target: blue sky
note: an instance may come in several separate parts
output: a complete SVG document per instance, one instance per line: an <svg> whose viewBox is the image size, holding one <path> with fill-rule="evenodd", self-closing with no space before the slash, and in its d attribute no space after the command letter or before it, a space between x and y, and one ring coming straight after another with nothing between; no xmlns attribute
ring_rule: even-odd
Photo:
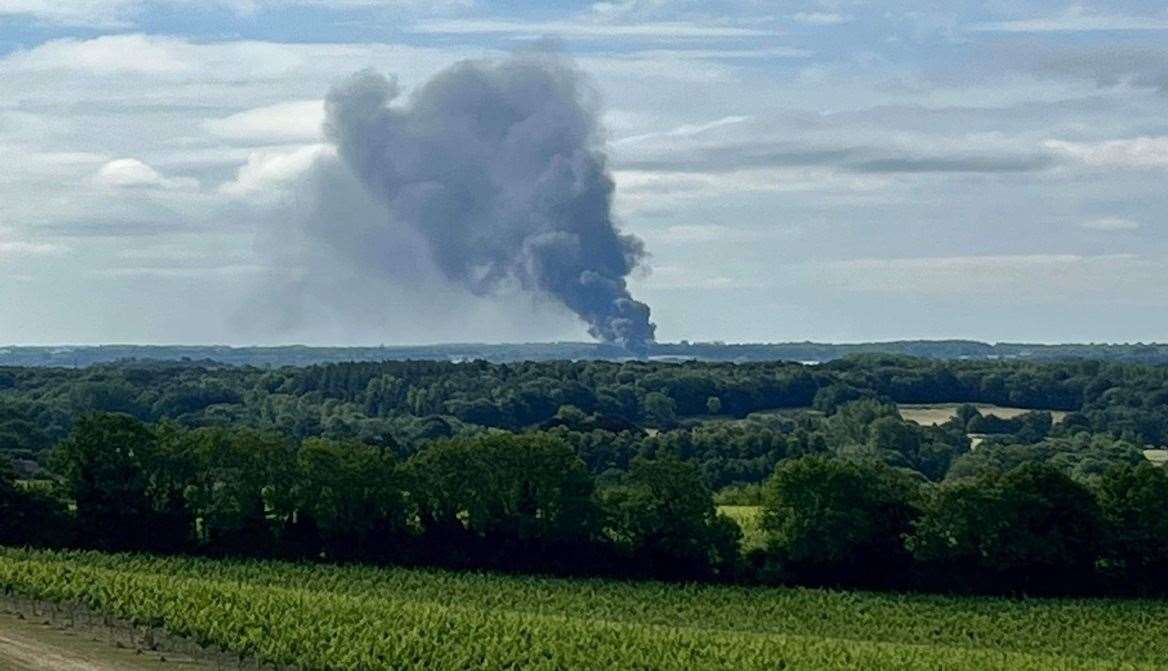
<svg viewBox="0 0 1168 671"><path fill-rule="evenodd" d="M331 85L365 66L396 76L406 92L458 59L499 57L550 36L591 76L602 98L620 225L643 239L651 256L630 282L635 295L652 305L660 339L751 341L966 337L990 340L1071 341L1168 341L1168 187L1168 7L1155 2L935 2L637 0L590 3L376 0L228 0L205 2L0 0L0 307L0 343L352 343L585 339L583 324L539 295L471 297L436 280L432 292L376 285L346 301L297 301L297 309L271 310L272 278L293 264L310 268L280 295L315 296L345 268L327 268L327 255L272 254L272 239L297 240L291 220L307 169L331 151L320 136L321 101Z"/></svg>

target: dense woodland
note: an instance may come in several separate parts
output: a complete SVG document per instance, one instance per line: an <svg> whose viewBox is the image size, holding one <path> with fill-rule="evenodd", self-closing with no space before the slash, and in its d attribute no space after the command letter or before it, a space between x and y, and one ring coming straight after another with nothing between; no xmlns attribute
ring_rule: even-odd
<svg viewBox="0 0 1168 671"><path fill-rule="evenodd" d="M1146 461L1141 450L1168 444L1168 367L1084 361L1058 363L939 361L866 354L820 365L563 361L504 364L424 361L334 364L299 368L254 368L192 363L130 362L82 368L0 368L0 543L392 563L434 564L594 574L988 591L1123 592L1164 590L1168 573L1168 472ZM1010 420L965 407L941 427L903 421L895 403L995 403L1035 410ZM761 505L762 546L742 553L738 525L716 512L715 502ZM1070 413L1060 423L1052 422L1051 409ZM982 440L972 451L970 433Z"/></svg>

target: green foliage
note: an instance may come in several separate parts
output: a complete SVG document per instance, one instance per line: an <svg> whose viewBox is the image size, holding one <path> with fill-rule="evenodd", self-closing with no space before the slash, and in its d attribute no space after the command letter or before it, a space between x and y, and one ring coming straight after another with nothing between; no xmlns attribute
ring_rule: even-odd
<svg viewBox="0 0 1168 671"><path fill-rule="evenodd" d="M472 533L492 538L551 544L590 540L598 531L599 512L593 497L593 482L582 462L564 442L546 434L495 434L471 440L439 443L413 457L407 465L410 476L410 497L416 506L423 528L438 529L463 528Z"/></svg>
<svg viewBox="0 0 1168 671"><path fill-rule="evenodd" d="M706 412L711 415L716 415L721 414L723 408L721 400L716 396L711 396L707 398L706 405Z"/></svg>
<svg viewBox="0 0 1168 671"><path fill-rule="evenodd" d="M69 528L65 513L65 506L49 492L34 488L22 487L17 484L15 472L4 456L0 454L0 545L61 546L69 541Z"/></svg>
<svg viewBox="0 0 1168 671"><path fill-rule="evenodd" d="M1107 471L1097 482L1098 500L1107 531L1104 556L1120 570L1129 572L1144 580L1156 574L1164 581L1163 573L1168 572L1168 472L1147 463L1134 465L1118 465Z"/></svg>
<svg viewBox="0 0 1168 671"><path fill-rule="evenodd" d="M895 577L883 571L906 572L907 564L900 537L908 531L915 516L919 482L913 478L879 463L851 461L821 456L809 456L780 463L765 489L761 525L769 550L798 573L814 580L859 582L878 574L881 582L895 582Z"/></svg>
<svg viewBox="0 0 1168 671"><path fill-rule="evenodd" d="M948 471L947 479L974 478L1003 474L1023 464L1038 463L1049 465L1084 483L1090 483L1112 467L1119 465L1135 465L1146 461L1141 452L1130 443L1104 435L1081 433L1069 437L1051 438L1032 444L1017 444L1008 439L987 439L975 451L959 456Z"/></svg>
<svg viewBox="0 0 1168 671"><path fill-rule="evenodd" d="M646 415L651 422L659 426L668 426L676 420L677 403L670 397L660 392L649 392L645 396L643 404Z"/></svg>
<svg viewBox="0 0 1168 671"><path fill-rule="evenodd" d="M1055 468L1039 464L1025 464L1003 475L948 483L934 490L906 543L918 560L940 564L975 579L986 579L1021 587L1057 585L1061 581L1089 576L1097 556L1101 533L1099 509L1090 491Z"/></svg>
<svg viewBox="0 0 1168 671"><path fill-rule="evenodd" d="M1049 412L1031 411L1006 420L993 415L980 415L972 416L966 424L966 430L972 433L983 434L1009 434L1014 442L1026 444L1035 443L1045 438L1051 433L1053 425L1052 417Z"/></svg>
<svg viewBox="0 0 1168 671"><path fill-rule="evenodd" d="M70 436L55 448L51 462L53 469L62 479L63 485L76 505L78 522L78 533L83 542L114 549L124 549L149 547L151 530L148 522L153 511L150 475L157 455L157 441L151 430L139 421L127 415L115 414L96 414L83 417Z"/></svg>
<svg viewBox="0 0 1168 671"><path fill-rule="evenodd" d="M195 522L194 535L200 545L221 551L239 554L262 554L268 552L274 540L274 533L268 517L283 521L292 515L297 461L295 443L276 435L247 430L231 431L219 428L208 428L187 432L180 432L171 437L170 453L176 458L167 465L181 469L186 478L178 477L186 509Z"/></svg>
<svg viewBox="0 0 1168 671"><path fill-rule="evenodd" d="M620 486L603 491L605 507L610 517L610 533L632 557L648 566L652 575L681 576L703 573L708 567L716 571L732 572L738 559L738 545L741 533L734 521L717 513L711 494L702 482L697 469L672 457L664 456L654 460L637 459Z"/></svg>
<svg viewBox="0 0 1168 671"><path fill-rule="evenodd" d="M805 412L811 424L779 429L799 447L743 456L737 446L682 457L698 464L709 488L766 479L778 460L788 455L830 450L847 454L871 450L869 425L892 412L890 403L972 402L1075 411L1062 423L1053 426L1044 412L1004 421L980 416L970 408L943 429L917 427L917 441L906 428L884 421L875 449L885 462L917 469L933 481L943 478L951 460L965 451L963 429L994 434L999 444L1032 444L1047 439L1068 439L1079 433L1121 439L1140 449L1168 443L1168 368L1086 361L1052 363L924 360L889 355L864 355L812 367L777 361L733 364L579 360L506 363L426 361L351 362L295 368L236 368L203 361L173 362L130 361L75 369L0 369L0 450L32 470L51 446L65 437L82 415L94 411L119 411L149 422L173 420L188 428L219 426L280 433L298 441L310 437L368 442L391 436L395 456L404 459L436 440L470 437L492 427L516 431L560 427L574 433L604 432L606 441L619 442L622 454L580 455L595 476L611 469L626 470L633 455L652 452L640 431L646 427L687 434L695 418L742 420L754 412L813 407L833 417L826 421ZM742 426L761 441L777 427L748 421ZM290 347L270 354L295 360L307 353ZM596 438L564 438L572 444L598 445ZM636 445L616 436L631 433Z"/></svg>
<svg viewBox="0 0 1168 671"><path fill-rule="evenodd" d="M1079 549L1059 538L1067 569L1097 562L1094 578L1127 590L1159 563L1156 481L1140 474L1129 498L1107 473L1144 463L1143 450L1168 444L1168 368L1089 361L936 361L872 353L813 366L778 361L735 363L571 360L509 363L426 361L355 362L292 368L227 367L206 361L171 363L132 361L76 369L0 368L0 449L25 477L60 478L60 495L76 508L72 517L50 496L23 509L64 518L81 546L180 552L430 563L652 575L658 565L695 575L727 574L736 561L733 527L712 512L709 492L742 485L722 497L749 500L771 475L804 455L832 455L866 471L858 490L805 497L789 510L773 552L750 557L754 578L821 581L857 579L862 564L894 563L892 569L865 573L892 582L923 567L904 558L904 520L913 518L911 494L898 504L897 488L932 490L922 481L989 481L1001 489L1007 474L1030 463L1047 466L1092 489L1103 508L1101 542ZM964 406L943 426L923 426L901 419L896 403L955 404L970 402L1042 409L1003 421ZM938 552L926 564L963 562L977 571L1037 571L1028 534L1002 539L1001 555L1031 559L974 563ZM698 503L631 476L636 461L685 465L677 474ZM1014 515L1019 501L994 496L985 505ZM636 498L662 503L640 517L632 511ZM972 453L966 430L991 432ZM1070 506L1073 518L1081 501L1070 496L1047 507ZM973 514L955 503L945 519ZM1053 423L1049 410L1070 411L1063 422ZM308 356L293 347L280 356ZM954 572L946 588L963 580Z"/></svg>
<svg viewBox="0 0 1168 671"><path fill-rule="evenodd" d="M319 534L324 555L334 559L363 558L385 554L385 549L379 545L400 532L406 525L404 490L393 455L384 448L355 441L333 441L321 439L308 439L302 444L298 452L293 497L297 513L296 526L298 530L315 529Z"/></svg>
<svg viewBox="0 0 1168 671"><path fill-rule="evenodd" d="M746 483L737 485L730 485L718 491L714 496L714 503L719 506L762 506L764 487L761 483Z"/></svg>

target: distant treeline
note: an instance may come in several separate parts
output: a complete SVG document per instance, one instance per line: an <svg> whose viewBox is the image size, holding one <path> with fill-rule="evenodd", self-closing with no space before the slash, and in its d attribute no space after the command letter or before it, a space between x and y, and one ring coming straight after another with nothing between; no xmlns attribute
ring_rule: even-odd
<svg viewBox="0 0 1168 671"><path fill-rule="evenodd" d="M761 547L742 554L740 528L720 513L697 467L668 452L637 456L620 477L601 484L563 435L554 431L498 432L435 442L403 460L383 443L313 438L298 441L278 434L220 427L188 429L168 421L151 427L125 414L87 414L53 451L49 464L58 478L50 484L22 483L0 466L0 544L484 568L593 575L981 592L1163 594L1168 584L1168 472L1143 461L1115 459L1100 472L1070 473L1047 453L1013 465L992 461L934 484L910 467L891 465L886 450L911 448L911 431L877 402L863 399L840 407L840 430L856 430L869 419L863 442L782 459L756 492L761 504ZM1065 445L1069 452L1118 446Z"/></svg>
<svg viewBox="0 0 1168 671"><path fill-rule="evenodd" d="M281 346L273 347L107 345L103 346L0 347L0 366L35 366L80 367L131 360L144 361L185 361L261 367L298 366L333 363L420 360L461 361L482 360L498 363L565 360L627 360L631 354L620 347L601 343L561 342L557 343L490 344L445 344L410 346L340 347ZM859 354L890 354L935 359L1055 361L1073 359L1152 364L1168 363L1168 344L1062 344L990 343L962 340L928 341L923 340L844 344L806 342L741 344L686 342L652 344L649 350L650 358L735 362L793 361L822 363Z"/></svg>

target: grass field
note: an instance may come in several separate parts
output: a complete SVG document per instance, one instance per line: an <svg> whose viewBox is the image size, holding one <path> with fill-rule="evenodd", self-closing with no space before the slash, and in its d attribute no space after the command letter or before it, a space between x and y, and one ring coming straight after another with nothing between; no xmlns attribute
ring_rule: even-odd
<svg viewBox="0 0 1168 671"><path fill-rule="evenodd" d="M1164 669L1168 658L1168 640L1161 633L1168 616L1168 602L1103 600L1016 600L835 592L818 590L577 580L436 571L97 555L1 551L0 591L65 603L85 603L89 608L196 640L202 644L305 669L337 670L412 669L868 669L1031 670L1060 669Z"/></svg>
<svg viewBox="0 0 1168 671"><path fill-rule="evenodd" d="M726 505L718 507L718 511L734 520L743 531L742 547L744 551L763 546L762 532L759 525L761 506L746 506Z"/></svg>
<svg viewBox="0 0 1168 671"><path fill-rule="evenodd" d="M956 408L963 404L953 403L945 404L898 404L898 408L902 418L923 425L941 425L956 415ZM999 406L990 404L972 404L984 415L993 415L1003 419L1009 419L1033 410L1030 409ZM1064 411L1049 411L1055 424L1061 422L1068 413Z"/></svg>
<svg viewBox="0 0 1168 671"><path fill-rule="evenodd" d="M1168 449L1149 449L1143 451L1145 458L1155 464L1160 465L1168 464Z"/></svg>

